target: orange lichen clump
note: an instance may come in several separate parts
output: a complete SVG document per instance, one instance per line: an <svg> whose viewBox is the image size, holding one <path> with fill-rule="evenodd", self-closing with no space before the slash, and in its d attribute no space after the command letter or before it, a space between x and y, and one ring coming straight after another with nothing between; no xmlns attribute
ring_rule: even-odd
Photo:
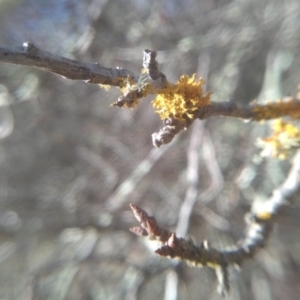
<svg viewBox="0 0 300 300"><path fill-rule="evenodd" d="M211 93L207 92L203 92L203 87L204 81L201 77L197 82L195 74L190 77L185 75L181 76L176 84L170 84L159 93L156 98L153 102L153 106L158 114L159 114L161 119L165 119L169 117L181 120L186 118L193 119L196 110L203 106L210 105L210 97Z"/></svg>
<svg viewBox="0 0 300 300"><path fill-rule="evenodd" d="M254 119L258 121L261 120L267 120L277 118L284 116L289 116L293 118L298 119L300 118L300 97L298 97L298 99L291 98L287 98L283 100L279 100L275 102L268 103L264 105L256 105L252 108L253 116L254 114Z"/></svg>
<svg viewBox="0 0 300 300"><path fill-rule="evenodd" d="M266 156L266 155L270 155L274 157L278 157L281 159L285 159L288 154L292 148L298 148L300 145L300 128L289 123L285 122L281 119L277 119L279 120L274 121L273 128L273 135L265 138L261 140L263 149L264 149L262 154Z"/></svg>

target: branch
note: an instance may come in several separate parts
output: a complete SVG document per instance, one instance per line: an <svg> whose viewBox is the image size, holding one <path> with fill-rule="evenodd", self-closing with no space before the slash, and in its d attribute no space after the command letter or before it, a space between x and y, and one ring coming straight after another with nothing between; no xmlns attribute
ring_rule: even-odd
<svg viewBox="0 0 300 300"><path fill-rule="evenodd" d="M189 265L196 266L207 266L215 270L219 284L218 290L223 296L229 291L228 268L230 265L239 266L247 259L252 258L259 249L264 247L275 222L275 218L282 209L291 202L291 197L296 194L300 187L300 150L294 158L292 167L287 178L283 184L273 191L273 195L263 204L259 212L254 213L250 213L246 216L247 228L244 239L239 242L230 249L220 250L210 247L207 241L203 241L198 247L191 239L185 239L177 237L176 234L161 228L154 217L150 217L144 210L130 203L132 211L140 224L140 226L129 229L136 234L160 241L164 245L155 251L158 255L173 258L177 258L186 261Z"/></svg>
<svg viewBox="0 0 300 300"><path fill-rule="evenodd" d="M133 108L139 103L139 99L151 94L158 96L153 103L164 122L163 128L158 132L152 134L152 139L154 146L159 147L164 144L170 143L176 134L190 126L195 119L206 119L213 116L224 116L256 121L273 119L285 116L289 116L300 119L300 105L299 96L295 98L288 98L278 102L274 102L264 105L247 105L242 107L231 101L223 102L214 102L210 101L210 94L203 91L202 86L204 82L201 78L197 82L194 75L193 77L182 76L176 84L169 83L165 75L159 70L155 51L144 50L143 55L143 65L145 73L136 76L131 72L120 67L112 68L107 68L97 63L84 63L49 53L40 49L31 43L25 43L20 47L0 47L0 61L12 64L30 66L46 71L58 74L72 80L83 80L89 83L116 86L120 87L123 93L112 106Z"/></svg>
<svg viewBox="0 0 300 300"><path fill-rule="evenodd" d="M202 87L203 82L201 78L197 83L194 77L184 78L176 84L168 83L166 76L158 71L158 64L155 60L156 52L155 53L152 57L151 71L161 75L158 79L163 78L163 84L159 84L155 87L156 77L151 77L152 81L150 85L141 96L148 94L158 94L159 100L154 100L154 107L158 107L158 113L162 115L169 113L167 117L163 118L164 127L158 132L152 134L153 145L159 147L164 144L168 144L173 140L174 136L182 130L186 129L197 119L203 120L215 116L224 116L242 119L249 121L257 121L275 119L285 116L289 116L296 119L300 119L300 91L296 98L290 97L263 105L258 105L255 103L249 105L241 106L232 101L216 102L210 101L210 93L203 92ZM150 73L145 64L145 56L144 58L144 66L148 73ZM150 56L152 51L146 50Z"/></svg>
<svg viewBox="0 0 300 300"><path fill-rule="evenodd" d="M178 132L186 129L197 119L204 120L214 116L223 116L237 118L247 121L256 121L269 120L288 116L296 119L300 119L300 99L290 97L280 102L271 103L264 105L256 105L254 104L246 105L242 107L232 101L216 102L211 101L209 105L206 105L194 110L194 115L192 119L187 118L180 121L171 117L167 118L163 121L165 126L157 133L152 133L152 138L154 146L159 147L164 144L170 143Z"/></svg>
<svg viewBox="0 0 300 300"><path fill-rule="evenodd" d="M52 54L46 51L40 49L31 43L24 43L23 46L19 47L8 46L0 47L0 61L2 62L33 67L46 71L58 74L72 80L82 80L92 84L99 84L117 86L124 86L124 78L130 76L134 79L134 75L130 71L120 68L107 68L97 63L84 63Z"/></svg>

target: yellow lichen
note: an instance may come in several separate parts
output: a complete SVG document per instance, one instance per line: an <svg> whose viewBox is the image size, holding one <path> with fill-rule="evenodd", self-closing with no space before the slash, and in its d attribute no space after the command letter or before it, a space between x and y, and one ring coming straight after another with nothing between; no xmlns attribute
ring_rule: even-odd
<svg viewBox="0 0 300 300"><path fill-rule="evenodd" d="M273 215L269 212L265 211L261 211L261 212L256 213L256 217L259 219L264 220L269 220L272 216Z"/></svg>
<svg viewBox="0 0 300 300"><path fill-rule="evenodd" d="M99 85L100 87L107 91L110 89L110 85L100 84Z"/></svg>
<svg viewBox="0 0 300 300"><path fill-rule="evenodd" d="M121 89L121 90L125 95L131 92L136 91L145 91L148 85L148 82L147 82L149 78L148 74L146 74L142 69L142 72L137 82L134 82L131 77L128 77L124 79L124 85Z"/></svg>
<svg viewBox="0 0 300 300"><path fill-rule="evenodd" d="M142 72L137 82L134 81L132 77L128 76L128 77L122 79L123 83L121 89L122 92L124 96L122 103L121 104L119 100L111 105L119 107L133 109L139 104L140 100L138 94L142 92L143 96L147 95L149 91L149 87L148 82L149 78L148 73L147 75L143 69Z"/></svg>
<svg viewBox="0 0 300 300"><path fill-rule="evenodd" d="M170 117L181 120L186 118L193 119L195 111L201 107L208 105L210 105L210 93L203 92L203 87L204 81L201 77L197 82L195 74L190 77L185 75L181 76L176 84L168 84L168 86L159 92L155 100L153 100L153 106L158 114L159 114L161 119L164 119Z"/></svg>
<svg viewBox="0 0 300 300"><path fill-rule="evenodd" d="M254 115L254 119L257 120L264 120L275 119L284 116L289 116L293 118L298 119L300 118L300 98L298 99L294 99L290 97L291 98L280 99L275 102L267 103L264 105L255 105L252 109L252 111Z"/></svg>
<svg viewBox="0 0 300 300"><path fill-rule="evenodd" d="M277 157L284 160L292 148L298 148L300 145L300 128L290 123L285 122L281 119L279 119L273 122L273 132L272 136L264 138L260 141L260 145L263 149L262 156L270 156Z"/></svg>

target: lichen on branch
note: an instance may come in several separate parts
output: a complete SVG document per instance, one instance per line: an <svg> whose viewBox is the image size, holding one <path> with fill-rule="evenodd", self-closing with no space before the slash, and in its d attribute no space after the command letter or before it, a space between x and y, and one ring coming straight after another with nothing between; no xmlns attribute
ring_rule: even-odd
<svg viewBox="0 0 300 300"><path fill-rule="evenodd" d="M300 130L299 126L297 126L289 122L287 122L281 119L278 119L273 122L272 126L273 132L271 136L263 138L258 141L258 146L262 147L262 156L266 156L277 157L281 159L284 159L292 153L292 150L299 148L300 144Z"/></svg>
<svg viewBox="0 0 300 300"><path fill-rule="evenodd" d="M152 105L162 119L164 125L159 131L152 134L153 145L159 147L164 144L170 143L176 134L187 128L197 119L205 119L215 116L223 116L255 121L267 120L279 118L286 116L296 119L300 119L300 85L297 97L291 97L260 105L254 103L242 106L232 101L214 102L210 100L211 92L204 92L203 86L204 82L201 78L197 80L195 75L190 76L182 75L176 84L168 82L167 77L159 69L155 51L143 50L143 69L139 77L121 67L107 68L98 63L85 63L59 56L43 50L30 43L25 43L19 47L4 46L0 48L0 62L29 66L42 70L58 74L72 80L82 80L90 84L97 84L106 89L110 86L115 86L121 89L122 94L112 106L134 109L143 97L150 95L156 95Z"/></svg>
<svg viewBox="0 0 300 300"><path fill-rule="evenodd" d="M169 118L172 118L177 120L182 121L186 119L195 119L195 111L204 106L210 105L210 95L211 93L203 91L204 82L203 77L196 81L196 74L193 74L190 78L186 75L181 76L176 84L168 84L166 88L162 90L152 102L154 107L162 120Z"/></svg>
<svg viewBox="0 0 300 300"><path fill-rule="evenodd" d="M163 245L154 252L161 256L173 259L174 258L187 262L189 265L199 267L206 266L215 270L218 283L218 291L224 296L229 290L228 268L231 266L240 266L248 259L253 258L257 251L266 246L267 240L275 223L276 217L283 209L292 200L292 196L298 192L300 187L300 151L298 151L294 158L292 167L286 179L283 184L273 191L273 195L256 211L247 214L245 219L247 224L245 237L235 245L228 249L219 250L210 246L206 240L197 245L192 239L186 239L175 236L176 234L160 227L154 217L148 215L147 212L133 204L129 204L133 212L140 225L129 229L137 235L147 237L151 240L157 240Z"/></svg>
<svg viewBox="0 0 300 300"><path fill-rule="evenodd" d="M254 103L244 106L240 106L232 101L218 102L214 102L210 100L212 92L204 92L204 82L203 78L196 79L196 73L191 76L182 75L175 84L168 82L166 76L159 71L155 51L144 50L143 66L144 68L137 82L127 77L124 82L123 93L113 105L120 107L135 108L139 102L141 98L151 94L156 97L152 102L154 108L164 123L163 128L158 132L152 134L152 139L154 146L159 147L164 144L170 143L176 134L190 126L194 120L199 119L203 120L213 116L222 116L233 117L248 120L257 121L274 119L286 116L296 119L300 119L300 103L299 92L296 98L291 97L261 105Z"/></svg>
<svg viewBox="0 0 300 300"><path fill-rule="evenodd" d="M254 103L252 110L253 116L253 120L259 121L263 120L267 120L279 118L284 116L288 116L294 119L300 119L300 98L297 98L289 97L284 99L280 99L275 102L270 102L263 105L255 105Z"/></svg>

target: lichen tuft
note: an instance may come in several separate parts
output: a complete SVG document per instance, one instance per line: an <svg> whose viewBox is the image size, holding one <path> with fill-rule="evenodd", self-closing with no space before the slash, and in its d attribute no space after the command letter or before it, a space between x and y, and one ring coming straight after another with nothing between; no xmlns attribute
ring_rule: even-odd
<svg viewBox="0 0 300 300"><path fill-rule="evenodd" d="M176 84L170 84L165 88L157 95L156 99L152 101L153 106L157 112L163 120L170 117L176 119L180 120L187 119L193 119L195 115L196 110L203 106L210 105L210 97L211 93L203 91L204 80L201 77L197 82L195 73L190 77L185 75L181 76Z"/></svg>

